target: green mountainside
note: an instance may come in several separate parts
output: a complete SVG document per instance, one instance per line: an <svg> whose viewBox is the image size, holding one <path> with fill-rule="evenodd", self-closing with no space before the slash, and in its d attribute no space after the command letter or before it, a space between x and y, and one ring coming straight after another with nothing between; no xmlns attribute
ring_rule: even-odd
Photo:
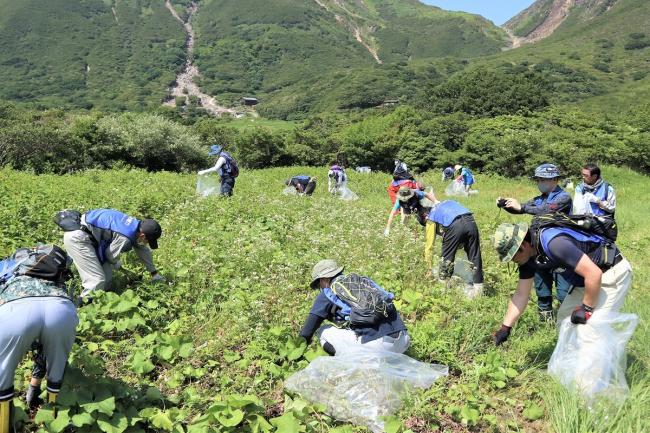
<svg viewBox="0 0 650 433"><path fill-rule="evenodd" d="M56 106L88 108L93 107L110 110L139 109L159 105L184 60L185 34L161 1L149 0L25 0L18 1L0 0L0 75L3 84L0 88L0 98L37 104L46 107Z"/></svg>

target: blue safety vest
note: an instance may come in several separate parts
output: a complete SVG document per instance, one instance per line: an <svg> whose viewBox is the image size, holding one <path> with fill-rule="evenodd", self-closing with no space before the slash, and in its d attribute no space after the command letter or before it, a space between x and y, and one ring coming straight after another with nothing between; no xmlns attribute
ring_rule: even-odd
<svg viewBox="0 0 650 433"><path fill-rule="evenodd" d="M428 219L445 227L449 227L456 218L462 215L471 214L471 212L459 203L452 200L447 200L432 208L428 216Z"/></svg>
<svg viewBox="0 0 650 433"><path fill-rule="evenodd" d="M560 228L550 227L542 230L540 236L540 244L544 254L550 261L552 265L557 264L557 259L552 256L549 249L549 245L550 241L559 235L567 235L580 242L587 242L601 244L607 241L599 235L584 233L567 228ZM575 273L574 269L556 269L555 272L562 273L565 279L575 286L579 286L584 284L582 277Z"/></svg>
<svg viewBox="0 0 650 433"><path fill-rule="evenodd" d="M547 196L541 195L534 198L534 204L537 206L541 206L545 204L555 202L561 198L565 196L571 198L561 187L557 186L554 190L550 192ZM566 213L568 214L571 208L570 204Z"/></svg>
<svg viewBox="0 0 650 433"><path fill-rule="evenodd" d="M110 209L96 209L90 211L85 214L85 223L104 230L110 230L126 237L130 240L132 245L135 245L140 224L139 220L116 210ZM100 239L96 249L100 262L105 264L106 258L106 251L110 245L110 241Z"/></svg>
<svg viewBox="0 0 650 433"><path fill-rule="evenodd" d="M474 179L473 174L470 170L464 167L461 170L461 175L463 178L463 183L466 185L471 185L474 183Z"/></svg>
<svg viewBox="0 0 650 433"><path fill-rule="evenodd" d="M602 182L602 183L593 193L598 199L602 201L606 201L608 196L609 190L610 185L606 182ZM611 214L602 209L595 203L589 203L593 215L600 216L604 215L611 216ZM584 187L580 187L580 191L583 195L585 192Z"/></svg>

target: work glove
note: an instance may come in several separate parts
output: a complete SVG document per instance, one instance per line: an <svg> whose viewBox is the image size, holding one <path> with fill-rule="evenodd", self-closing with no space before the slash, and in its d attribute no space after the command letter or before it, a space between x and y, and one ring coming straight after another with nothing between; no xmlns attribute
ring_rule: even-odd
<svg viewBox="0 0 650 433"><path fill-rule="evenodd" d="M205 170L199 170L198 173L198 175L203 175L205 174Z"/></svg>
<svg viewBox="0 0 650 433"><path fill-rule="evenodd" d="M155 273L151 278L151 281L155 283L164 282L165 282L165 278L159 273Z"/></svg>
<svg viewBox="0 0 650 433"><path fill-rule="evenodd" d="M40 406L44 402L39 396L41 392L40 386L35 386L30 384L27 390L26 397L26 403L30 409L34 409Z"/></svg>
<svg viewBox="0 0 650 433"><path fill-rule="evenodd" d="M384 231L384 236L387 237L390 235L390 229L388 228L387 227Z"/></svg>
<svg viewBox="0 0 650 433"><path fill-rule="evenodd" d="M600 199L592 193L586 193L582 196L586 199L585 200L591 203L596 203L597 205L600 201Z"/></svg>
<svg viewBox="0 0 650 433"><path fill-rule="evenodd" d="M571 315L571 322L574 324L585 324L593 314L593 308L588 306L583 303L580 307L576 307Z"/></svg>
<svg viewBox="0 0 650 433"><path fill-rule="evenodd" d="M496 331L493 335L493 340L495 345L498 346L507 341L511 331L511 327L506 325L502 325L500 329Z"/></svg>

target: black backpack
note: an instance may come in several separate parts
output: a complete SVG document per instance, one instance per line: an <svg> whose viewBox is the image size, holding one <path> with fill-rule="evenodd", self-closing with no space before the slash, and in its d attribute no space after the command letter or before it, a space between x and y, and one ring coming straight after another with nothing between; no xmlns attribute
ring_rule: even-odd
<svg viewBox="0 0 650 433"><path fill-rule="evenodd" d="M539 253L536 259L538 265L543 267L548 261L540 244L540 235L542 230L546 228L566 228L587 234L600 236L603 240L601 247L603 250L601 256L601 263L595 264L605 271L612 267L616 258L620 253L615 243L617 238L618 230L614 219L607 216L581 215L568 215L561 213L551 213L534 216L530 227L532 245L536 248Z"/></svg>
<svg viewBox="0 0 650 433"><path fill-rule="evenodd" d="M35 247L18 249L10 258L6 259L7 266L3 271L0 282L4 283L14 276L27 276L42 279L59 283L63 283L72 277L69 267L71 261L65 251L61 248L55 245L40 245Z"/></svg>

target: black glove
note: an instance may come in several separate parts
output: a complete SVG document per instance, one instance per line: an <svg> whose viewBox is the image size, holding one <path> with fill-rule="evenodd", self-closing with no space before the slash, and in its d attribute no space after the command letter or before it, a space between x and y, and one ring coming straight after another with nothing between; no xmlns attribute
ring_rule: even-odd
<svg viewBox="0 0 650 433"><path fill-rule="evenodd" d="M27 390L26 397L26 403L30 409L34 409L40 406L44 402L39 396L41 392L40 386L35 386L30 384Z"/></svg>
<svg viewBox="0 0 650 433"><path fill-rule="evenodd" d="M493 335L493 340L495 345L498 346L507 341L511 331L511 327L506 325L502 325L500 329L496 331Z"/></svg>
<svg viewBox="0 0 650 433"><path fill-rule="evenodd" d="M593 307L588 306L583 303L580 307L576 307L571 315L571 322L574 324L585 324L593 314Z"/></svg>

